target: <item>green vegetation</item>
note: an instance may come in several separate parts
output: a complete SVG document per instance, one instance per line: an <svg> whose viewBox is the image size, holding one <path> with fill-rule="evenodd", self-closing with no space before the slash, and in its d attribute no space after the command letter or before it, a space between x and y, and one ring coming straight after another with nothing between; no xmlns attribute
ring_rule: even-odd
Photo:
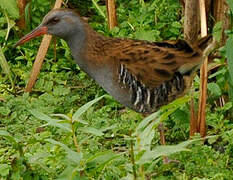
<svg viewBox="0 0 233 180"><path fill-rule="evenodd" d="M24 93L24 89L28 80L40 41L40 37L20 47L13 48L14 43L18 40L21 33L15 23L20 16L14 0L2 0L0 5L0 125L0 179L25 180L46 180L53 179L64 180L71 179L121 179L127 180L132 179L136 173L139 179L155 179L159 180L172 179L186 180L191 179L228 180L233 179L233 116L232 112L233 90L230 81L233 77L233 50L233 30L227 30L229 37L226 45L219 50L222 57L214 60L216 67L209 73L207 112L208 138L203 142L198 135L189 141L189 123L190 115L189 104L190 94L164 107L158 112L144 119L140 114L125 108L108 95L91 79L74 64L69 49L63 40L57 39L56 54L52 45L49 50L41 72L32 93ZM127 37L155 41L170 39L182 38L182 25L181 8L177 0L155 0L141 1L135 0L127 1L121 0L117 1L118 8L117 10L119 26L111 31L108 30L105 17L106 11L102 1L92 1L70 0L69 3L78 8L81 14L90 17L89 22L95 30L109 36ZM26 9L27 31L39 24L42 18L51 8L54 1L40 0L31 0ZM157 126L162 120L165 125L167 146L160 146ZM194 82L194 95L195 106L197 106L200 78L196 76ZM162 163L165 155L176 161L168 164ZM214 36L219 37L218 26L215 26ZM226 56L230 60L226 66ZM230 0L229 6L233 5Z"/></svg>

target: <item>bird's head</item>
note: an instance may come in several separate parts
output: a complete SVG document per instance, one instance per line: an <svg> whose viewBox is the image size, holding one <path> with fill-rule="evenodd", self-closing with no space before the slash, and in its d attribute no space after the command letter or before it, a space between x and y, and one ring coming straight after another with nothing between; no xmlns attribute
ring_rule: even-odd
<svg viewBox="0 0 233 180"><path fill-rule="evenodd" d="M53 35L61 38L67 40L73 36L71 35L78 34L82 34L83 28L83 24L81 19L79 15L73 11L68 9L57 9L50 11L44 18L42 22L39 26L29 33L20 39L15 45L16 46L20 45L34 38L42 35L47 34Z"/></svg>

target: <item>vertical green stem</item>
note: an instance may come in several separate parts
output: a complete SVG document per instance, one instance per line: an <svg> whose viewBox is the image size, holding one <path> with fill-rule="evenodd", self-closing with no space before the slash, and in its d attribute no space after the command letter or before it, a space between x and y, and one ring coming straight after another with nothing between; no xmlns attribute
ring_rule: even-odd
<svg viewBox="0 0 233 180"><path fill-rule="evenodd" d="M77 138L75 132L74 123L71 122L72 130L73 139L75 147L76 147L76 150L79 154L80 151L79 146L77 142Z"/></svg>
<svg viewBox="0 0 233 180"><path fill-rule="evenodd" d="M95 0L92 0L92 2L95 7L98 11L101 16L104 17L105 20L107 21L106 15L105 14L101 9Z"/></svg>
<svg viewBox="0 0 233 180"><path fill-rule="evenodd" d="M130 156L133 169L134 180L136 180L137 179L136 168L134 156L133 140L134 139L131 139L130 142Z"/></svg>

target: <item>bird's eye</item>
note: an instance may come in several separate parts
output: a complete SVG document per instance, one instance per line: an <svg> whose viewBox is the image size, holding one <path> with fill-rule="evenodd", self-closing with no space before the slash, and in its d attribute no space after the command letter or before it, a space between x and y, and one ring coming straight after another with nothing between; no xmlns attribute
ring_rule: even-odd
<svg viewBox="0 0 233 180"><path fill-rule="evenodd" d="M55 17L56 18L51 19L48 23L49 24L55 24L60 21L60 19Z"/></svg>

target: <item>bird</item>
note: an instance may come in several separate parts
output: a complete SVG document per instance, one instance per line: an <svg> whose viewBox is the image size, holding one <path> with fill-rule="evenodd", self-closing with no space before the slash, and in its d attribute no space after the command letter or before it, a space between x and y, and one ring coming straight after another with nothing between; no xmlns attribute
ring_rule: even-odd
<svg viewBox="0 0 233 180"><path fill-rule="evenodd" d="M45 34L49 34L64 39L67 43L71 51L73 57L78 66L99 84L107 92L123 105L137 112L144 114L149 114L155 112L162 106L168 104L177 98L183 96L191 86L192 80L196 71L203 62L203 51L209 41L209 37L205 37L191 44L184 40L179 39L174 41L152 42L143 40L107 37L93 30L88 24L76 11L70 9L60 8L50 11L43 19L41 24L31 32L20 39L14 46L18 46L34 38Z"/></svg>

